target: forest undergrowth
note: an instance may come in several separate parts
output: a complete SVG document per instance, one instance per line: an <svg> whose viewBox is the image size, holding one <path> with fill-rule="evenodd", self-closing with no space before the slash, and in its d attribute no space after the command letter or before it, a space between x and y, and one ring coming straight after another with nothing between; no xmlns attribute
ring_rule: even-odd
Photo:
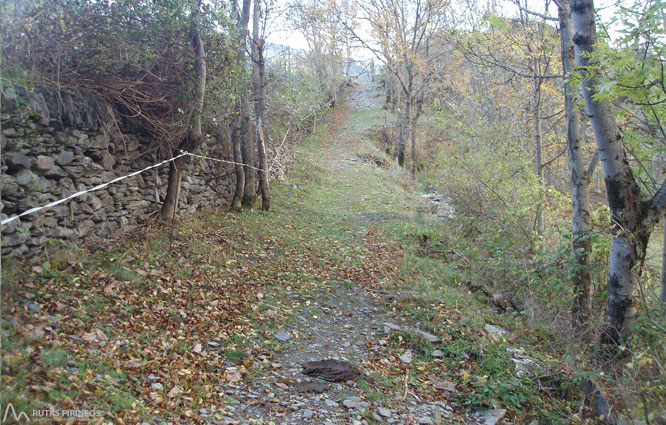
<svg viewBox="0 0 666 425"><path fill-rule="evenodd" d="M374 136L383 113L379 105L349 111L349 103L341 102L312 137L296 148L296 169L289 179L274 186L274 205L270 212L209 210L180 218L174 226L156 224L113 241L97 241L70 248L55 247L30 264L7 261L2 264L2 407L11 402L17 411L88 406L103 412L103 420L121 423L168 420L177 423L205 423L199 409L222 411L232 401L226 390L241 381L252 381L276 367L272 360L285 348L271 336L280 325L293 319L294 301L284 295L291 291L314 294L337 285L372 295L382 313L407 319L443 340L438 348L422 338L390 335L384 362L378 360L367 373L383 385L378 389L366 384L359 387L362 398L398 397L410 391L423 400L445 400L455 407L453 417L441 423L465 423L471 413L497 408L508 410L506 420L515 423L567 424L592 423L592 413L579 386L583 377L598 378L599 370L579 368L586 362L560 357L571 350L546 342L553 339L549 329L534 330L522 311L498 306L476 286L466 257L447 235L450 225L436 218L422 202L416 184L380 150ZM278 315L260 315L267 304L282 306ZM397 357L408 348L414 353L414 361L407 365ZM437 381L454 385L445 391L433 384ZM381 423L370 414L363 416L368 423Z"/></svg>

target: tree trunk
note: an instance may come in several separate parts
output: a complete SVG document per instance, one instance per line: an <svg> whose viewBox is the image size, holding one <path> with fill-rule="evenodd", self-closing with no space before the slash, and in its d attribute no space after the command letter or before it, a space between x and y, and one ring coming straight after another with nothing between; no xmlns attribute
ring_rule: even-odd
<svg viewBox="0 0 666 425"><path fill-rule="evenodd" d="M185 165L184 159L187 157L183 157L173 161L169 165L169 172L167 186L167 192L160 211L160 219L165 220L172 219L175 213L180 194L180 190L182 175L182 170Z"/></svg>
<svg viewBox="0 0 666 425"><path fill-rule="evenodd" d="M385 67L385 101L387 105L392 106L394 102L393 89L392 79L392 75L388 68L389 67Z"/></svg>
<svg viewBox="0 0 666 425"><path fill-rule="evenodd" d="M253 208L256 200L256 170L252 167L256 167L255 160L255 153L254 144L250 132L250 109L248 96L246 91L246 95L241 100L241 124L240 133L242 157L245 170L245 183L242 204L245 208Z"/></svg>
<svg viewBox="0 0 666 425"><path fill-rule="evenodd" d="M405 160L405 152L406 142L409 135L412 113L412 100L411 81L407 88L402 91L405 97L403 113L398 115L398 119L400 127L400 130L398 144L398 164L404 168Z"/></svg>
<svg viewBox="0 0 666 425"><path fill-rule="evenodd" d="M564 86L567 139L567 147L572 189L571 195L572 203L572 223L574 263L572 274L572 280L574 291L574 299L572 309L572 324L575 329L581 329L588 324L591 313L592 285L590 268L588 259L591 248L591 242L589 238L589 173L584 167L582 147L581 112L575 109L577 89L569 84L567 79L574 70L575 56L569 0L562 0L560 4L559 15L561 38L561 50L563 69L565 80Z"/></svg>
<svg viewBox="0 0 666 425"><path fill-rule="evenodd" d="M237 211L241 209L243 195L245 184L245 172L242 163L241 141L240 134L241 119L239 115L234 121L231 138L232 140L233 156L233 160L235 163L236 184L234 194L232 201L232 209ZM237 111L240 111L240 105L237 105Z"/></svg>
<svg viewBox="0 0 666 425"><path fill-rule="evenodd" d="M256 136L259 166L259 183L262 200L262 210L269 211L271 202L268 177L268 169L265 152L265 146L263 128L265 93L265 72L264 49L265 43L264 36L260 31L260 26L263 16L261 6L261 0L255 0L254 6L253 29L253 58L255 70L255 89L256 93L255 100Z"/></svg>
<svg viewBox="0 0 666 425"><path fill-rule="evenodd" d="M545 198L542 154L542 135L540 113L540 98L541 92L540 88L541 82L538 78L534 78L533 105L535 140L535 149L536 153L535 157L537 178L540 192L536 219L537 235L542 237L544 228L543 219L543 214ZM534 71L536 75L538 71L537 67L538 65L536 60L534 62Z"/></svg>
<svg viewBox="0 0 666 425"><path fill-rule="evenodd" d="M666 303L666 221L665 219L664 232L663 240L662 257L662 266L661 287L660 300L662 303Z"/></svg>
<svg viewBox="0 0 666 425"><path fill-rule="evenodd" d="M232 209L239 210L245 198L247 185L246 181L249 174L252 169L238 164L248 164L245 160L243 153L243 147L249 143L248 138L249 107L248 102L248 87L246 82L243 78L244 71L246 63L246 46L249 33L248 29L251 3L251 0L243 0L241 9L236 27L236 34L237 38L236 43L236 66L239 67L239 99L236 104L236 118L233 125L232 132L232 142L235 166L236 184L234 195L232 202ZM233 7L236 8L236 2Z"/></svg>
<svg viewBox="0 0 666 425"><path fill-rule="evenodd" d="M411 120L411 147L412 173L412 177L415 177L416 172L417 168L416 147L416 128L418 120L420 116L421 110L420 100L416 102L417 104L416 109L413 114Z"/></svg>
<svg viewBox="0 0 666 425"><path fill-rule="evenodd" d="M196 76L194 105L191 118L191 127L188 135L180 147L181 149L194 150L198 147L202 140L201 119L203 108L206 85L206 69L205 52L201 38L197 27L198 9L193 12L190 28L190 39L195 55L195 70ZM164 202L160 211L160 217L163 219L169 219L174 217L177 207L180 195L182 175L186 162L186 157L182 157L170 163L167 192Z"/></svg>
<svg viewBox="0 0 666 425"><path fill-rule="evenodd" d="M415 148L416 140L415 128L416 126L416 116L411 121L410 129L411 135L411 156L412 166L411 170L412 178L414 178L416 173L417 164L416 157L416 146Z"/></svg>
<svg viewBox="0 0 666 425"><path fill-rule="evenodd" d="M403 112L399 111L398 114L398 119L400 122L400 130L398 144L397 160L400 167L404 167L405 159L405 150L406 140L408 136L410 119L410 110L409 99L405 103Z"/></svg>
<svg viewBox="0 0 666 425"><path fill-rule="evenodd" d="M589 54L594 52L597 39L595 24L595 13L593 0L571 0L571 12L574 32L573 39L575 47L577 64L591 73L582 82L585 101L598 148L603 171L611 217L611 244L605 320L606 324L602 337L602 342L612 346L623 344L628 336L629 325L636 316L636 309L634 305L634 293L645 255L648 239L657 221L662 218L666 207L666 185L662 184L659 190L650 201L645 202L641 201L641 193L625 154L622 135L616 124L611 105L606 99L595 99L599 82L598 66L590 60Z"/></svg>

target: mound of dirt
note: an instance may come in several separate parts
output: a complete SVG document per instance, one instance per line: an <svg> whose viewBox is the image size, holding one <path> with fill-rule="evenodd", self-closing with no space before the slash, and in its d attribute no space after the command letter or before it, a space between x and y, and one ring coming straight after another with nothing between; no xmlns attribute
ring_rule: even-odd
<svg viewBox="0 0 666 425"><path fill-rule="evenodd" d="M324 359L326 360L313 361L303 364L303 374L313 377L320 378L332 382L343 382L357 379L361 374L360 370L347 362L333 359Z"/></svg>

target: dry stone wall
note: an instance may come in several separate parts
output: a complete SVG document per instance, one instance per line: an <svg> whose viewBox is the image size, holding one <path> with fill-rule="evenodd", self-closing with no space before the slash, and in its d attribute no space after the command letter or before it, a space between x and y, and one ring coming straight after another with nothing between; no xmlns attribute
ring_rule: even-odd
<svg viewBox="0 0 666 425"><path fill-rule="evenodd" d="M163 160L156 152L149 139L134 122L121 122L117 126L111 118L113 109L106 103L94 97L66 91L55 92L44 89L27 90L7 87L2 93L1 172L1 215L3 219L146 167ZM29 257L36 255L48 245L59 240L72 241L93 237L109 237L142 225L155 217L165 193L169 165L163 165L95 192L89 193L47 210L23 217L2 227L2 256ZM204 206L227 206L233 194L235 176L231 165L190 158L182 184L178 214L192 212ZM223 157L222 148L211 145L202 147L202 152L217 158Z"/></svg>

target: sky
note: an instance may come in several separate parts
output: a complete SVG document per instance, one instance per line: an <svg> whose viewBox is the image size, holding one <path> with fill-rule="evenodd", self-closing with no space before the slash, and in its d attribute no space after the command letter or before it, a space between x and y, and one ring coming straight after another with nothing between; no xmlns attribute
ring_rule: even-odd
<svg viewBox="0 0 666 425"><path fill-rule="evenodd" d="M273 27L271 32L268 37L268 42L275 44L286 45L293 48L307 50L308 46L302 34L290 28L284 14L273 19ZM602 21L608 22L617 8L616 4L618 0L595 0L595 6ZM503 15L508 16L516 16L518 9L512 1L508 0L497 0L497 5ZM528 0L528 3L532 9L540 13L544 13L545 5L545 1L532 0ZM550 16L557 17L557 10L555 4L550 1L550 6L548 12ZM277 0L278 8L285 8L292 0ZM361 57L368 58L372 55L367 52L358 52ZM610 28L609 31L612 38L616 33ZM361 32L368 33L367 29Z"/></svg>

